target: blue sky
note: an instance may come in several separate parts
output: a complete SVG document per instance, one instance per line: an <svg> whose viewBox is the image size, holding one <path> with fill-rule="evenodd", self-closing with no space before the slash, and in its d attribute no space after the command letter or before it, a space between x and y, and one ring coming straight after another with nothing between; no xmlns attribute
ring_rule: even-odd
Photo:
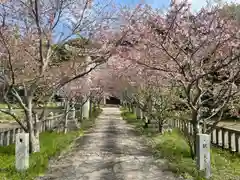
<svg viewBox="0 0 240 180"><path fill-rule="evenodd" d="M131 7L135 7L137 4L142 3L146 3L150 5L155 8L166 8L169 4L170 0L112 0L116 5L126 5ZM70 33L69 29L65 28L61 22L56 28L57 32L56 30L55 42L59 40L59 35L62 31L64 33L64 37L65 37ZM106 2L106 0L93 0L93 2L103 2L104 5ZM110 0L107 0L108 3Z"/></svg>
<svg viewBox="0 0 240 180"><path fill-rule="evenodd" d="M170 3L171 0L112 0L115 4L120 5L126 5L132 7L136 7L136 5L140 3L144 3L148 4L154 8L164 9L168 7ZM192 9L193 11L197 11L201 9L201 7L205 6L207 4L206 1L207 0L188 0L192 5ZM61 32L63 32L65 37L69 32L70 31L65 28L61 26L63 25L61 24L59 24L58 28L57 26L57 30L56 34L58 34ZM223 3L228 2L226 3L235 2L240 3L240 0L222 0ZM93 0L93 2L105 2L106 4L106 0ZM211 0L209 1L213 1L215 0ZM110 0L108 0L109 3ZM177 0L180 1L182 0Z"/></svg>
<svg viewBox="0 0 240 180"><path fill-rule="evenodd" d="M115 0L115 2L123 5L124 4L129 5L133 5L133 6L139 3L143 2L148 4L155 8L159 8L166 7L169 5L170 1L171 0Z"/></svg>
<svg viewBox="0 0 240 180"><path fill-rule="evenodd" d="M129 5L133 5L133 6L137 4L142 2L146 3L150 5L154 8L165 8L170 4L170 0L114 0L116 3ZM196 11L200 9L207 4L206 1L207 0L188 0L192 5L193 12L194 11ZM226 3L235 2L240 3L240 0L222 0L223 3L228 2ZM212 2L215 0L209 0ZM182 0L177 0L180 1Z"/></svg>

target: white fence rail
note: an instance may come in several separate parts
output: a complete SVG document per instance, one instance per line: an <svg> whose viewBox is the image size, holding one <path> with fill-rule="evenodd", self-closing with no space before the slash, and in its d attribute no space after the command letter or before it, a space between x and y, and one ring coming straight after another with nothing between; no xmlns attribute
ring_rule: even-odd
<svg viewBox="0 0 240 180"><path fill-rule="evenodd" d="M64 114L59 114L57 115L48 117L41 121L39 121L37 125L39 128L40 133L43 132L55 129L57 128L57 131L61 131L63 127L58 125L62 122L62 121L64 117ZM25 132L24 131L22 127L15 125L15 126L11 128L1 129L0 136L0 146L7 146L11 144L15 143L15 138L17 133ZM36 127L36 124L34 124L34 127Z"/></svg>
<svg viewBox="0 0 240 180"><path fill-rule="evenodd" d="M212 145L226 149L232 152L235 152L240 153L240 131L236 129L227 128L225 127L215 126L211 134L211 141ZM168 121L168 124L173 128L177 128L183 131L184 130L186 130L189 134L193 135L193 125L189 122L181 120L172 119ZM202 134L203 127L203 125L200 125L200 130ZM207 128L211 127L212 126L211 124L207 124L206 127Z"/></svg>

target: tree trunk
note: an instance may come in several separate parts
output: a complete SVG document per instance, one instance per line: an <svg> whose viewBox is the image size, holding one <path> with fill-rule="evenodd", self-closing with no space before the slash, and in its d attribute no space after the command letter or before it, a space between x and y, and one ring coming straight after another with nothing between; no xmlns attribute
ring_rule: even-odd
<svg viewBox="0 0 240 180"><path fill-rule="evenodd" d="M144 123L144 128L148 128L148 125L150 121L149 120L148 116L144 116L144 121L145 125Z"/></svg>
<svg viewBox="0 0 240 180"><path fill-rule="evenodd" d="M193 127L193 138L192 136L193 140L193 143L192 144L194 155L192 155L192 158L195 159L197 154L197 146L198 148L197 143L197 134L199 133L198 130L197 123L195 124L194 122Z"/></svg>
<svg viewBox="0 0 240 180"><path fill-rule="evenodd" d="M132 103L131 104L131 113L134 113L134 107Z"/></svg>
<svg viewBox="0 0 240 180"><path fill-rule="evenodd" d="M30 131L29 134L29 153L41 152L40 151L40 147L39 143L40 145L39 137L37 137L34 135L34 131Z"/></svg>
<svg viewBox="0 0 240 180"><path fill-rule="evenodd" d="M189 145L190 149L190 153L192 160L195 160L196 156L196 143L195 139L193 143L191 143L190 139L189 142L190 140Z"/></svg>
<svg viewBox="0 0 240 180"><path fill-rule="evenodd" d="M89 116L91 119L92 115L92 98L90 96L89 101L90 101L89 112Z"/></svg>
<svg viewBox="0 0 240 180"><path fill-rule="evenodd" d="M69 104L67 100L65 103L65 115L64 128L64 134L68 133L67 132L68 116L69 112Z"/></svg>
<svg viewBox="0 0 240 180"><path fill-rule="evenodd" d="M35 140L36 146L35 148L37 150L34 152L40 152L40 142L39 138L40 130L40 124L39 119L37 114L35 114L35 120L34 118L35 122L34 126L35 128L34 134L36 138Z"/></svg>
<svg viewBox="0 0 240 180"><path fill-rule="evenodd" d="M97 105L98 108L100 108L100 102L98 102Z"/></svg>
<svg viewBox="0 0 240 180"><path fill-rule="evenodd" d="M96 110L96 103L93 103L92 108L94 113Z"/></svg>
<svg viewBox="0 0 240 180"><path fill-rule="evenodd" d="M163 122L160 118L158 121L158 129L161 134L163 133Z"/></svg>
<svg viewBox="0 0 240 180"><path fill-rule="evenodd" d="M193 132L193 138L192 136L193 140L192 145L190 145L192 159L195 159L196 158L197 142L197 134L199 133L198 130L199 132L198 125L198 115L197 111L193 110L192 112L192 116ZM190 142L190 139L189 140Z"/></svg>
<svg viewBox="0 0 240 180"><path fill-rule="evenodd" d="M80 122L82 122L83 118L83 106L81 102L80 111Z"/></svg>
<svg viewBox="0 0 240 180"><path fill-rule="evenodd" d="M29 153L39 152L40 150L39 134L38 136L39 137L35 136L34 128L33 115L32 111L33 113L32 106L32 98L30 97L29 96L27 100L28 106L28 111L25 111L28 128L29 138Z"/></svg>

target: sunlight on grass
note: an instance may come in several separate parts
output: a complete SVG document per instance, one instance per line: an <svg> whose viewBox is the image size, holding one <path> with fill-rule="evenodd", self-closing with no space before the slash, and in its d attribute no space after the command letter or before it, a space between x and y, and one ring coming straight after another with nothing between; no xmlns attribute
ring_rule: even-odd
<svg viewBox="0 0 240 180"><path fill-rule="evenodd" d="M0 112L0 120L7 121L14 121L14 118L11 116L2 112ZM24 117L24 113L23 110L19 109L15 110L12 111L15 112L16 116L19 118L20 118Z"/></svg>
<svg viewBox="0 0 240 180"><path fill-rule="evenodd" d="M15 144L5 147L0 147L0 180L31 180L38 175L43 174L47 167L49 162L50 158L54 157L58 155L63 151L68 148L71 143L78 137L84 136L84 131L93 126L96 118L102 111L101 109L97 109L89 120L85 120L82 124L82 128L77 131L71 131L66 134L62 133L52 132L47 132L41 133L40 138L40 142L41 152L32 154L30 156L30 168L26 172L20 173L15 170Z"/></svg>
<svg viewBox="0 0 240 180"><path fill-rule="evenodd" d="M169 170L181 175L187 179L191 179L200 180L202 179L199 173L196 169L195 161L192 160L190 154L190 150L188 145L185 140L176 128L172 133L166 133L162 135L157 133L152 133L152 135L147 137L154 150L155 154L154 154L156 158L163 158L168 160ZM240 155L234 155L226 151L224 151L218 148L211 148L211 156L212 180L236 180L240 179ZM125 109L121 109L123 119L132 124L139 125L139 120L134 119L134 115ZM142 134L145 135L147 130L142 128ZM140 128L136 126L137 130Z"/></svg>
<svg viewBox="0 0 240 180"><path fill-rule="evenodd" d="M20 118L23 117L24 114L22 109L19 109L19 106L14 104L11 106L13 107L13 111L16 115L16 116ZM10 121L15 119L11 118L13 117L9 115L2 112L0 112L0 122L1 120L6 121ZM8 110L8 108L6 104L0 103L0 109Z"/></svg>
<svg viewBox="0 0 240 180"><path fill-rule="evenodd" d="M20 173L15 171L15 146L11 145L7 147L1 147L0 150L0 167L2 170L0 173L1 178L12 179L12 180L23 179L31 179L38 174L40 174L44 172L44 171L47 167L50 157L52 157L59 154L61 150L66 148L79 134L79 132L78 131L74 131L66 134L53 132L45 132L40 135L41 148L41 152L32 154L30 157L30 168L24 173Z"/></svg>

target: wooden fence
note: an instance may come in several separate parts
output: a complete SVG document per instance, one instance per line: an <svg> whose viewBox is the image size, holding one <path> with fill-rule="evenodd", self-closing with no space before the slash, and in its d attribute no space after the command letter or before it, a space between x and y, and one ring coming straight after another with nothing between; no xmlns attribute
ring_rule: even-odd
<svg viewBox="0 0 240 180"><path fill-rule="evenodd" d="M55 129L55 128L59 128L58 131L61 131L63 128L63 126L59 126L59 123L61 123L64 117L64 114L55 114L55 115L48 117L41 121L39 121L37 125L39 129L40 133L43 132ZM3 129L1 129L0 136L0 146L7 146L11 144L15 143L15 138L17 133L21 133L25 131L18 125L16 125L11 128ZM36 127L35 125L34 123L34 127Z"/></svg>
<svg viewBox="0 0 240 180"><path fill-rule="evenodd" d="M215 126L211 134L211 141L212 145L225 149L226 149L232 152L236 152L240 154L240 131L236 129L227 127ZM163 131L168 130L173 128L177 128L181 130L182 131L186 131L191 135L193 135L193 126L191 122L190 121L186 121L175 119L169 119L163 127ZM149 125L148 123L148 128L155 132L157 132L159 128L158 127L158 121L156 120L151 120ZM200 124L200 132L203 133L203 124ZM210 128L212 125L207 123L206 128Z"/></svg>
<svg viewBox="0 0 240 180"><path fill-rule="evenodd" d="M215 126L211 134L211 141L212 145L226 149L232 152L236 152L240 154L240 131L235 129L227 128L225 127ZM168 124L173 128L177 128L181 130L187 130L187 132L191 135L193 135L193 125L189 122L180 120L172 119L170 120L168 120ZM203 126L201 123L200 128L200 132L203 133ZM207 128L211 127L212 126L211 124L207 124L206 127Z"/></svg>
<svg viewBox="0 0 240 180"><path fill-rule="evenodd" d="M211 141L212 145L228 150L232 152L235 152L240 154L240 132L239 130L227 127L215 126L211 134ZM193 135L193 126L191 122L190 121L186 121L175 119L169 119L163 126L163 131L175 128L186 131L191 135ZM149 125L148 123L148 128L155 132L158 132L159 127L158 126L158 121L156 120L151 120ZM203 124L200 124L200 132L203 133ZM212 126L213 125L207 123L206 128L208 128ZM145 118L143 115L142 120L145 120ZM134 113L136 114L136 112L134 109Z"/></svg>

